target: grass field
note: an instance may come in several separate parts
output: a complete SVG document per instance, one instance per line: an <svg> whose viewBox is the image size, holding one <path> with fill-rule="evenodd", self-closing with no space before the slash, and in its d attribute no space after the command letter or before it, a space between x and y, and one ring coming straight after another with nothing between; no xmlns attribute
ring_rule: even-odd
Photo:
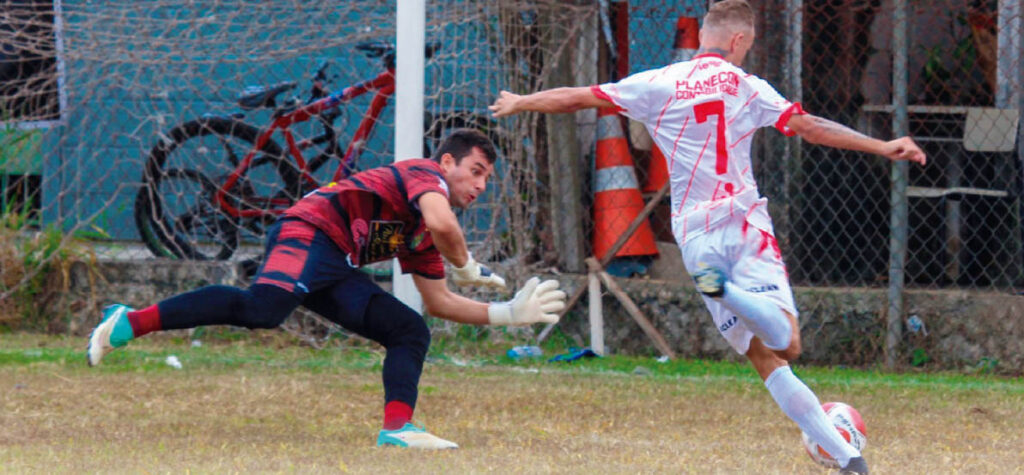
<svg viewBox="0 0 1024 475"><path fill-rule="evenodd" d="M648 358L613 357L569 363L513 362L501 356L500 348L471 347L432 354L425 370L416 418L432 432L461 444L460 450L438 453L374 447L382 402L379 374L383 353L370 347L318 350L291 345L281 334L234 341L219 339L195 348L177 338L152 338L132 343L127 349L111 354L100 368L88 369L82 353L85 340L33 335L0 334L0 472L246 473L250 472L357 473L828 473L804 455L797 428L780 412L752 370L743 365L690 360L660 363ZM1024 380L945 374L891 374L797 367L797 373L825 400L840 400L856 405L867 421L869 444L865 454L875 473L1009 473L1024 470L1024 432L1019 428L1024 411ZM163 363L173 353L185 366L180 371Z"/></svg>

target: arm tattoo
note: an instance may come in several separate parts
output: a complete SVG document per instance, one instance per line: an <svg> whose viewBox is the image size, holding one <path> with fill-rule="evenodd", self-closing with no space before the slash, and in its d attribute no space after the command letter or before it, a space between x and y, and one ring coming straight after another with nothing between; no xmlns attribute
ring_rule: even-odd
<svg viewBox="0 0 1024 475"><path fill-rule="evenodd" d="M861 138L871 138L863 134L846 126L827 119L815 116L813 119L814 123L825 132L834 136L843 136Z"/></svg>

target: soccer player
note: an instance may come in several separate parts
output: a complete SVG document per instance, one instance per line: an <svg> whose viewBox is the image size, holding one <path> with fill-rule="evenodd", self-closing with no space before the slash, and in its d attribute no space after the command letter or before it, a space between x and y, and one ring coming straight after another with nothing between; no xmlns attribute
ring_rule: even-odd
<svg viewBox="0 0 1024 475"><path fill-rule="evenodd" d="M755 40L754 13L746 0L726 0L711 5L699 33L701 47L694 59L635 74L618 82L587 87L556 88L521 96L503 90L490 109L496 118L524 111L562 113L595 107L614 107L627 116L643 123L669 162L673 234L681 250L684 263L694 279L719 331L735 350L749 359L780 408L838 461L844 473L868 474L867 462L828 422L816 396L791 370L787 363L799 355L801 348L797 315L787 273L776 242L765 199L760 196L752 173L750 151L752 136L758 128L773 126L786 135L797 134L812 143L881 155L889 159L926 163L925 155L912 139L905 137L886 142L866 136L837 123L804 112L799 104L787 101L765 81L739 68Z"/></svg>
<svg viewBox="0 0 1024 475"><path fill-rule="evenodd" d="M466 324L487 325L526 325L538 322L554 322L566 299L555 280L529 279L511 301L486 304L457 295L447 288L442 256L453 265L452 279L454 284L505 287L504 279L473 260L452 207L465 208L483 193L496 161L496 149L485 135L475 130L459 129L444 140L431 159L412 159L358 173L347 179L312 191L290 208L268 230L265 259L249 289L215 285L183 293L137 311L120 304L106 308L101 323L91 333L87 354L89 366L98 365L106 353L152 331L191 328L203 325L231 325L252 328L273 328L282 323L299 304L355 333L378 342L387 349L382 371L385 397L384 422L376 444L430 449L457 448L456 444L433 435L411 423L419 381L431 333L421 316L371 281L358 267L364 264L397 257L403 271L411 274L427 311L434 316Z"/></svg>

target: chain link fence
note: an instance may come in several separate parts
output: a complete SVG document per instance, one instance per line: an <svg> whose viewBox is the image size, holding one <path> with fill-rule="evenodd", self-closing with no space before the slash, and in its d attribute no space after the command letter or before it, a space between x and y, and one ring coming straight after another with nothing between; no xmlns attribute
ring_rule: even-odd
<svg viewBox="0 0 1024 475"><path fill-rule="evenodd" d="M394 111L389 70L395 33L395 2L193 1L116 2L5 0L0 18L0 204L3 211L2 298L11 297L52 261L68 254L82 239L110 243L121 251L171 258L257 260L265 227L279 210L319 183L393 161ZM1022 238L1021 69L1020 1L752 0L758 19L758 42L744 66L808 110L881 138L912 134L929 155L930 165L901 171L881 158L813 146L768 130L756 136L753 152L761 192L769 198L779 240L795 285L886 286L895 262L910 286L1008 290L1024 286ZM486 108L503 88L520 93L553 87L597 84L670 63L693 51L684 28L707 11L708 1L493 1L427 2L425 154L452 128L468 126L487 131L502 155L489 191L460 216L475 255L508 271L514 281L538 270L584 272L583 259L614 241L658 189L657 153L642 127L593 110L563 115L526 114L503 120L490 119ZM618 261L622 275L649 273L673 253L667 201L658 205ZM339 91L349 91L340 106L288 127L293 139L278 131L257 149L255 142L283 114ZM905 248L905 261L893 260L893 246Z"/></svg>

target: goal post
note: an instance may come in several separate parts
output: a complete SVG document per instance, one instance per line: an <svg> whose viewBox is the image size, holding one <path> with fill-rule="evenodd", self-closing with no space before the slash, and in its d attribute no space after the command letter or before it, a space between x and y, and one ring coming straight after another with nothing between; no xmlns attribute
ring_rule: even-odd
<svg viewBox="0 0 1024 475"><path fill-rule="evenodd" d="M425 23L426 7L425 0L402 0L397 2L396 35L396 78L402 78L396 81L395 99L394 162L412 158L421 158L423 141ZM422 311L422 298L415 287L411 275L402 273L398 260L394 259L392 276L394 293L398 299L416 311Z"/></svg>

